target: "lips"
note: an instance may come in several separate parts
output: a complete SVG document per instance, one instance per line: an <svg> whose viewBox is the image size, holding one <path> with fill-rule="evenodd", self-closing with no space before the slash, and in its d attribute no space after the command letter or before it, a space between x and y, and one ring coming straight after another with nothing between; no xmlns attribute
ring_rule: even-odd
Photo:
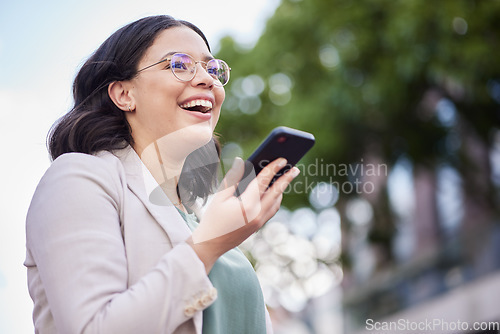
<svg viewBox="0 0 500 334"><path fill-rule="evenodd" d="M183 103L179 105L181 108L189 111L193 111L197 112L206 113L212 110L213 104L211 101L204 99L194 99L187 102Z"/></svg>

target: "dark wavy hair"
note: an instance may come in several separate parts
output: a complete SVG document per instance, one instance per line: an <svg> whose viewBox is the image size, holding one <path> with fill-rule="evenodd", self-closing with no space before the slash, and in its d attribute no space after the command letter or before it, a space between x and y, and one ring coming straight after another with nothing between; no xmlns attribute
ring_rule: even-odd
<svg viewBox="0 0 500 334"><path fill-rule="evenodd" d="M200 35L210 51L210 46L202 31L190 22L175 19L167 14L142 18L123 27L111 35L90 57L83 65L76 76L73 85L74 107L57 121L50 130L48 137L48 151L53 160L64 153L75 152L94 154L102 150L110 151L121 149L133 144L131 129L122 110L117 107L109 97L107 88L109 84L115 81L125 81L134 78L137 74L139 61L147 50L153 43L158 34L165 30L173 27L186 26ZM187 158L178 183L183 187L183 199L188 201L188 205L192 204L198 196L205 200L212 191L217 181L218 164L203 164L203 162L214 160L207 156L215 144L217 154L220 155L220 144L215 136L211 142L193 152Z"/></svg>

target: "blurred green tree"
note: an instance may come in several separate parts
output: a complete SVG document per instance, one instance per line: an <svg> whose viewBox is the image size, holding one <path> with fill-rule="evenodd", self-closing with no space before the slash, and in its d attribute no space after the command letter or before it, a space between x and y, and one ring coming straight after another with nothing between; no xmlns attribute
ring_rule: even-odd
<svg viewBox="0 0 500 334"><path fill-rule="evenodd" d="M222 135L222 142L239 142L247 157L272 128L283 125L314 133L318 142L302 163L335 166L376 162L393 166L400 157L407 156L418 169L431 170L445 162L455 167L461 174L466 194L474 203L467 220L478 210L486 212L485 219L496 210L495 190L490 178L490 163L488 154L500 121L500 0L406 1L380 0L359 1L339 0L283 0L256 45L249 49L240 45L230 37L222 39L218 56L227 60L232 68L232 79L226 90L226 100L218 130ZM375 209L371 240L385 246L390 254L390 243L394 230L385 184L383 179L376 194L369 199ZM338 172L333 175L304 175L309 183L335 180L340 183L352 181L355 175ZM307 191L286 195L284 204L291 208L307 204ZM342 193L337 206L342 211L351 194ZM439 110L439 103L445 101L451 108Z"/></svg>

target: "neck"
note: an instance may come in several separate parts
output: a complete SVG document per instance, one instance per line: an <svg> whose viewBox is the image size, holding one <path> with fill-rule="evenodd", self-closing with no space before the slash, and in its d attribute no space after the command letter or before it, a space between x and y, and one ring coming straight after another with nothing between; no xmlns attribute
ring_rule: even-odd
<svg viewBox="0 0 500 334"><path fill-rule="evenodd" d="M156 141L142 149L136 146L133 147L140 157L144 164L148 169L153 177L173 204L183 209L180 198L177 193L178 182L186 157L177 157L165 153L170 151L162 147Z"/></svg>

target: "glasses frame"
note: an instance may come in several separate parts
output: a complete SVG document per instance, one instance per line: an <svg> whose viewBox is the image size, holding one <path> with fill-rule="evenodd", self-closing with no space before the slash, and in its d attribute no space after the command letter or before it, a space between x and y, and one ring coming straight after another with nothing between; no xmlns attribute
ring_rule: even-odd
<svg viewBox="0 0 500 334"><path fill-rule="evenodd" d="M209 75L213 77L215 85L223 87L229 82L231 69L226 62L220 59L213 58L207 61L196 61L191 55L184 53L179 52L172 55L153 64L147 66L137 71L139 73L145 70L157 65L165 62L170 61L177 55L181 55L189 57L193 61L195 65L194 70L192 76L189 80L185 80L178 77L174 70L174 67L170 66L170 70L177 79L183 82L188 82L192 80L196 75L198 67L196 65L200 63L206 65L203 68ZM227 80L224 84L217 78L212 76L212 74L208 73L207 68L209 62L216 61L220 62L225 65L228 69L228 76Z"/></svg>

